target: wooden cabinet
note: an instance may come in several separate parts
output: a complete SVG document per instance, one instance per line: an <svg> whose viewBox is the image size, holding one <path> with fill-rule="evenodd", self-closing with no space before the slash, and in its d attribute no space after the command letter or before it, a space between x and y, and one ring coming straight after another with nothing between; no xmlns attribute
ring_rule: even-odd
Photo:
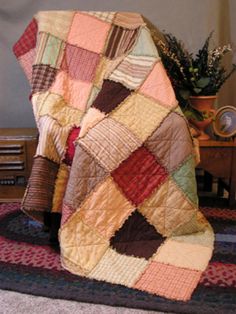
<svg viewBox="0 0 236 314"><path fill-rule="evenodd" d="M213 140L199 141L201 161L197 168L201 168L208 172L210 175L219 179L218 194L221 194L220 189L225 188L229 193L229 207L232 208L235 206L236 180L236 138L232 141L217 141ZM211 177L207 176L207 190L211 185Z"/></svg>
<svg viewBox="0 0 236 314"><path fill-rule="evenodd" d="M27 183L31 170L33 161L33 157L35 153L37 145L37 140L38 134L36 129L29 128L25 129L9 129L0 129L0 202L19 201L22 199Z"/></svg>

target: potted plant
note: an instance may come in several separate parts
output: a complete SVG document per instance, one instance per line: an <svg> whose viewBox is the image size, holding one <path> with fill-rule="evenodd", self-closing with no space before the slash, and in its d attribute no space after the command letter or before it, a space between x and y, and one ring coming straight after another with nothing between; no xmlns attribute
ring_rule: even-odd
<svg viewBox="0 0 236 314"><path fill-rule="evenodd" d="M216 47L211 50L209 46L213 33L212 31L207 38L203 46L197 53L195 56L186 49L182 41L178 40L175 36L169 33L163 33L163 39L156 40L156 44L169 77L171 81L180 105L188 120L189 120L202 129L202 137L208 138L207 137L204 132L204 128L211 122L214 115L213 105L216 99L219 90L225 82L233 73L236 69L236 65L234 63L229 71L227 71L222 64L223 57L232 50L229 44L222 47Z"/></svg>

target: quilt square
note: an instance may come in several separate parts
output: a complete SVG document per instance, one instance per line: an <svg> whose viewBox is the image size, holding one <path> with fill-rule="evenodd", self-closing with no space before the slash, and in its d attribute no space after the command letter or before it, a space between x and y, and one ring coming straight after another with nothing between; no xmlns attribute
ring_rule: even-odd
<svg viewBox="0 0 236 314"><path fill-rule="evenodd" d="M118 66L113 72L109 78L111 80L122 83L125 86L130 89L135 89L141 85L141 84L144 80L151 69L156 59L155 57L146 56L142 56L128 55Z"/></svg>
<svg viewBox="0 0 236 314"><path fill-rule="evenodd" d="M106 38L110 29L111 25L108 23L88 15L77 12L74 16L70 31L67 39L70 44L76 45L80 47L97 53L101 53L104 47Z"/></svg>
<svg viewBox="0 0 236 314"><path fill-rule="evenodd" d="M176 104L176 100L174 92L170 81L164 68L163 64L159 61L158 61L144 82L139 91L144 94L152 97L159 102L164 106L168 108L172 108L177 105Z"/></svg>
<svg viewBox="0 0 236 314"><path fill-rule="evenodd" d="M34 157L34 161L29 181L29 185L26 192L24 200L24 208L27 212L33 210L34 211L38 211L42 213L44 211L49 212L51 211L51 207L54 191L54 187L59 167L58 164L43 157L39 156L35 158Z"/></svg>
<svg viewBox="0 0 236 314"><path fill-rule="evenodd" d="M25 30L23 34L13 47L13 51L16 57L18 58L26 53L32 49L36 47L37 35L38 27L36 19L32 19L32 20L29 24Z"/></svg>
<svg viewBox="0 0 236 314"><path fill-rule="evenodd" d="M54 119L51 116L45 115L39 118L38 123L39 134L40 134L37 148L36 155L44 156L55 162L60 163L64 156L66 145L67 140L70 130L70 126L62 126Z"/></svg>
<svg viewBox="0 0 236 314"><path fill-rule="evenodd" d="M50 88L54 81L56 77L57 71L58 70L48 65L44 65L42 64L40 65L35 65L33 66L32 79L31 90L32 88L32 93L44 91L46 91Z"/></svg>
<svg viewBox="0 0 236 314"><path fill-rule="evenodd" d="M115 110L110 114L111 118L112 118L124 125L134 133L140 140L145 141L151 134L160 124L164 118L165 118L169 111L168 109L160 105L148 98L140 94L133 93Z"/></svg>
<svg viewBox="0 0 236 314"><path fill-rule="evenodd" d="M64 53L65 44L63 41L56 37L48 33L39 33L37 52L36 58L34 63L36 64L40 64L51 65L51 66L59 69L61 65L62 60Z"/></svg>
<svg viewBox="0 0 236 314"><path fill-rule="evenodd" d="M99 54L92 52L82 48L67 44L65 50L63 59L61 67L61 69L68 73L69 76L74 79L79 80L85 81L92 82L95 76L96 69L99 62L100 58Z"/></svg>
<svg viewBox="0 0 236 314"><path fill-rule="evenodd" d="M148 259L155 253L160 245L164 242L164 238L157 232L153 225L150 224L143 215L136 211L128 218L120 229L116 231L115 235L110 240L111 245L118 253L131 256Z"/></svg>
<svg viewBox="0 0 236 314"><path fill-rule="evenodd" d="M95 11L86 11L83 13L90 15L91 15L98 18L98 19L111 23L116 13L117 12L111 12Z"/></svg>
<svg viewBox="0 0 236 314"><path fill-rule="evenodd" d="M171 236L175 230L177 230L179 226L183 225L191 220L197 209L190 203L184 195L171 178L168 178L160 187L160 188L156 191L138 207L138 209L156 229L160 233L165 236Z"/></svg>
<svg viewBox="0 0 236 314"><path fill-rule="evenodd" d="M60 243L63 248L63 259L62 261L66 267L66 260L68 260L74 264L78 267L85 273L89 272L97 265L99 261L105 253L109 246L109 241L101 237L99 233L95 230L89 227L83 220L78 212L73 215L73 219L68 219L66 224L61 227L59 237L60 235ZM76 232L72 232L73 229Z"/></svg>
<svg viewBox="0 0 236 314"><path fill-rule="evenodd" d="M212 254L212 247L207 247L202 245L183 242L179 242L168 239L159 249L157 253L153 256L153 260L160 263L164 263L178 267L181 267L187 269L200 271L204 271L208 264Z"/></svg>
<svg viewBox="0 0 236 314"><path fill-rule="evenodd" d="M145 24L140 14L133 12L118 12L115 16L113 22L115 24L122 27L130 29L134 29L139 27L142 25L144 26Z"/></svg>
<svg viewBox="0 0 236 314"><path fill-rule="evenodd" d="M90 194L82 204L79 210L81 216L86 224L101 235L105 239L110 239L114 232L122 226L127 217L136 209L124 196L119 190L111 177L107 177L101 184L97 185L93 192Z"/></svg>
<svg viewBox="0 0 236 314"><path fill-rule="evenodd" d="M96 97L94 102L92 106L100 110L101 112L108 113L115 109L125 98L127 98L130 93L130 90L129 90L124 86L121 83L108 80L104 80L101 90L97 97Z"/></svg>
<svg viewBox="0 0 236 314"><path fill-rule="evenodd" d="M158 163L153 155L144 147L140 147L129 156L126 160L121 163L119 167L112 172L112 176L124 194L131 202L137 206L142 203L145 199L149 197L152 192L166 180L168 174L164 168Z"/></svg>
<svg viewBox="0 0 236 314"><path fill-rule="evenodd" d="M35 48L33 49L32 49L23 55L19 57L19 62L23 69L29 82L31 82L32 76L32 64L34 63L36 52Z"/></svg>
<svg viewBox="0 0 236 314"><path fill-rule="evenodd" d="M91 156L78 144L76 147L75 154L73 159L74 163L72 172L70 172L70 177L67 186L67 188L64 200L67 205L76 209L78 209L80 205L96 186L104 180L109 174L97 163L95 159Z"/></svg>
<svg viewBox="0 0 236 314"><path fill-rule="evenodd" d="M117 284L121 284L130 287L132 287L137 279L141 274L144 270L148 263L145 259L122 255L109 248L108 249L98 264L91 272L89 275L89 277L94 279L106 281Z"/></svg>
<svg viewBox="0 0 236 314"><path fill-rule="evenodd" d="M123 55L132 48L135 42L136 38L138 34L138 28L136 29L127 29L120 26L114 25L112 25L107 42L105 53L105 56L111 59L113 59Z"/></svg>
<svg viewBox="0 0 236 314"><path fill-rule="evenodd" d="M63 99L67 102L68 106L78 109L82 111L85 111L86 107L92 88L92 83L79 80L75 80L70 78L66 72L62 71L60 71L57 75L53 84L50 89L50 91L63 97Z"/></svg>
<svg viewBox="0 0 236 314"><path fill-rule="evenodd" d="M50 10L52 11L39 11L36 16L39 21L40 21L39 26L39 33L43 32L45 33L49 33L57 37L62 40L66 41L69 32L73 17L75 13L72 11L54 11Z"/></svg>
<svg viewBox="0 0 236 314"><path fill-rule="evenodd" d="M139 279L134 286L134 288L149 292L155 294L160 295L167 298L179 300L186 301L190 299L193 291L196 287L200 279L202 272L198 271L181 268L170 265L162 264L164 263L151 262L151 263Z"/></svg>
<svg viewBox="0 0 236 314"><path fill-rule="evenodd" d="M157 128L152 135L148 138L144 144L156 157L161 164L170 172L172 172L182 163L183 163L187 156L193 153L193 145L192 140L187 124L186 120L178 114L172 112L164 119L160 127Z"/></svg>
<svg viewBox="0 0 236 314"><path fill-rule="evenodd" d="M142 142L138 139L125 127L114 120L110 118L105 118L92 128L88 132L84 137L79 140L80 145L85 149L108 171L112 171L135 150L140 146L141 146Z"/></svg>

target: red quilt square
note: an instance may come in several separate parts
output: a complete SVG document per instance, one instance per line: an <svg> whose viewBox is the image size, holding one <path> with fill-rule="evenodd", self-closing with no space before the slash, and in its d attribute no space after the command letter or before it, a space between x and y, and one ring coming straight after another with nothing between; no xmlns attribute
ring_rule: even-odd
<svg viewBox="0 0 236 314"><path fill-rule="evenodd" d="M13 47L13 51L15 55L17 58L23 55L29 51L30 50L36 47L37 33L38 28L37 25L37 21L34 19L32 19L32 20L29 24L25 30L23 34Z"/></svg>
<svg viewBox="0 0 236 314"><path fill-rule="evenodd" d="M143 202L160 184L166 180L168 174L164 168L160 165L158 163L153 155L144 147L141 147L131 154L129 158L122 162L118 168L112 172L112 176L116 182L122 190L124 194L131 202L137 206Z"/></svg>
<svg viewBox="0 0 236 314"><path fill-rule="evenodd" d="M93 78L94 78L97 66L99 62L100 57L97 53L90 51L71 45L67 44L66 47L62 64L61 68L68 73L71 78L79 80L92 82Z"/></svg>

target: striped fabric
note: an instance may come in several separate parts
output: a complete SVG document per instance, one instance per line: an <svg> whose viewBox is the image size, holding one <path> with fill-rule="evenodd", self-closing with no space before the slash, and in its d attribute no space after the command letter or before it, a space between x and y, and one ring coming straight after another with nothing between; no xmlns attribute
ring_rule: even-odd
<svg viewBox="0 0 236 314"><path fill-rule="evenodd" d="M122 125L112 119L108 118L103 120L87 133L87 135L79 140L80 145L86 149L93 157L97 159L104 168L110 171L112 171L136 149L141 145L141 141L136 138L129 130Z"/></svg>
<svg viewBox="0 0 236 314"><path fill-rule="evenodd" d="M138 32L137 28L133 30L127 29L125 29L119 26L115 25L113 25L111 30L109 36L105 53L105 56L112 59L120 56L130 50L133 45L137 36Z"/></svg>
<svg viewBox="0 0 236 314"><path fill-rule="evenodd" d="M58 165L52 161L39 156L34 159L34 163L29 181L30 189L28 187L24 198L23 209L29 211L50 211L52 202L56 177L58 170Z"/></svg>
<svg viewBox="0 0 236 314"><path fill-rule="evenodd" d="M115 15L115 12L106 12L88 11L90 12L85 12L85 13L96 17L104 21L111 22L112 22L113 19Z"/></svg>
<svg viewBox="0 0 236 314"><path fill-rule="evenodd" d="M119 82L123 84L127 87L131 89L136 89L143 81L149 72L156 60L156 58L154 57L144 56L140 56L128 55L120 64L111 75L109 79Z"/></svg>
<svg viewBox="0 0 236 314"><path fill-rule="evenodd" d="M19 61L21 65L24 70L26 76L29 81L30 82L31 82L32 76L32 65L34 61L36 54L36 48L32 49L25 54L19 57Z"/></svg>
<svg viewBox="0 0 236 314"><path fill-rule="evenodd" d="M35 60L35 64L42 64L51 65L51 66L56 68L60 68L64 52L65 43L63 41L56 37L48 33L40 33L39 36L39 44L37 48L37 55Z"/></svg>
<svg viewBox="0 0 236 314"><path fill-rule="evenodd" d="M90 82L94 79L95 75L96 69L98 65L100 58L99 54L96 53L85 49L68 44L67 43L65 50L64 56L62 64L61 69L67 72L71 78L78 80L81 80Z"/></svg>
<svg viewBox="0 0 236 314"><path fill-rule="evenodd" d="M36 155L44 156L55 162L59 163L63 159L66 146L66 144L70 129L70 127L61 127L58 122L53 119L49 116L44 116L39 119L39 131L40 135Z"/></svg>
<svg viewBox="0 0 236 314"><path fill-rule="evenodd" d="M121 26L125 28L134 29L140 27L141 25L145 25L145 24L140 14L135 13L131 12L118 12L115 17L113 23L119 26Z"/></svg>

